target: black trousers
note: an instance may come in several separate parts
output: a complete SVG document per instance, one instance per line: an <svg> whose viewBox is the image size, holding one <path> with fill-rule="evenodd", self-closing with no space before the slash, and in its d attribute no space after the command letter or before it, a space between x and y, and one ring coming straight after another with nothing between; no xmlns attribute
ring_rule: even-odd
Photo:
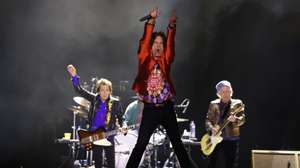
<svg viewBox="0 0 300 168"><path fill-rule="evenodd" d="M95 162L95 168L101 168L105 166L105 167L110 168L115 168L115 153L114 142L114 138L110 138L108 139L112 144L112 146L98 146L94 145L93 150L93 158ZM106 164L103 165L103 149L105 153L104 157L105 155L106 160Z"/></svg>
<svg viewBox="0 0 300 168"><path fill-rule="evenodd" d="M190 168L191 164L190 160L181 140L176 119L176 116L174 110L174 105L172 101L169 100L158 106L156 106L153 104L149 104L145 103L144 106L143 114L138 137L137 142L127 163L126 168L138 168L141 158L146 147L152 134L159 124L163 126L166 130L167 135L168 135L181 166L181 168Z"/></svg>
<svg viewBox="0 0 300 168"><path fill-rule="evenodd" d="M230 141L228 140L224 140L219 144L218 144L213 152L210 157L209 162L209 168L220 168L217 166L217 162L222 160L225 161L225 167L228 168L237 168L238 166L239 140L234 140Z"/></svg>

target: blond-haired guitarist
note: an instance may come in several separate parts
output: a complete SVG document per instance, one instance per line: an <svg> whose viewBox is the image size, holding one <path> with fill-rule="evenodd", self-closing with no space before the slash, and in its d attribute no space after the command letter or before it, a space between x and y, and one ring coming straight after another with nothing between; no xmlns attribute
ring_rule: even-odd
<svg viewBox="0 0 300 168"><path fill-rule="evenodd" d="M202 137L201 142L201 146L202 152L206 155L210 157L209 168L216 168L216 162L219 156L223 156L225 161L226 168L233 168L238 165L238 161L237 161L239 149L240 129L239 127L245 123L244 105L242 101L238 99L232 99L233 90L229 81L223 80L216 85L217 95L220 98L210 102L206 120L206 129L208 133Z"/></svg>
<svg viewBox="0 0 300 168"><path fill-rule="evenodd" d="M105 167L114 168L115 166L115 157L114 140L114 136L107 137L108 142L100 144L94 143L90 146L90 141L86 141L84 137L92 137L91 143L99 135L103 135L107 131L115 130L117 127L116 123L122 124L123 109L120 101L112 96L112 83L107 79L102 78L96 82L96 93L91 92L81 87L80 83L80 79L74 66L70 64L67 66L67 70L71 77L71 80L75 91L81 96L90 102L88 119L89 121L89 125L88 132L79 131L80 138L80 142L88 148L88 146L93 147L93 158L95 161L95 168L101 168L103 161L102 153L103 149L106 156L107 166ZM102 144L111 144L111 146L107 146ZM96 136L89 136L94 135Z"/></svg>

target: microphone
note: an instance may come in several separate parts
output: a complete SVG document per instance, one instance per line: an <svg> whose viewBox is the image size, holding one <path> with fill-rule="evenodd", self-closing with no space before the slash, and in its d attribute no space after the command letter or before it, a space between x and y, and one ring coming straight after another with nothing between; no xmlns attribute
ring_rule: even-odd
<svg viewBox="0 0 300 168"><path fill-rule="evenodd" d="M152 18L153 17L149 14L150 15L147 15L139 19L140 22L142 22L146 20L148 20Z"/></svg>
<svg viewBox="0 0 300 168"><path fill-rule="evenodd" d="M91 80L91 82L95 82L99 79L97 77L93 77Z"/></svg>

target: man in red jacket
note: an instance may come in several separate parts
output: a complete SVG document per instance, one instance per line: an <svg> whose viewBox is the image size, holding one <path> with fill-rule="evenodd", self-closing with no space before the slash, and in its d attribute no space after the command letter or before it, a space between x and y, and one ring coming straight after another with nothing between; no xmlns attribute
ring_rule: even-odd
<svg viewBox="0 0 300 168"><path fill-rule="evenodd" d="M138 136L137 143L134 148L127 164L126 168L137 168L149 139L151 135L158 125L163 125L169 137L182 168L191 168L191 163L180 138L176 117L174 110L174 105L173 101L175 92L170 76L171 65L174 59L175 52L174 47L175 43L174 41L176 29L176 20L177 18L175 12L169 17L169 24L166 35L162 32L153 32L155 20L159 15L159 10L155 7L150 13L151 18L146 22L142 39L140 40L138 54L138 61L139 65L138 74L132 88L139 96L139 100L144 103L144 107L143 114Z"/></svg>

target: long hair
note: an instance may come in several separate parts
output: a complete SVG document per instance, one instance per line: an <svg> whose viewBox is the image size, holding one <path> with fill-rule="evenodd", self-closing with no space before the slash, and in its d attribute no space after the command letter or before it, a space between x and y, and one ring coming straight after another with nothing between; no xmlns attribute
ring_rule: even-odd
<svg viewBox="0 0 300 168"><path fill-rule="evenodd" d="M163 45L165 49L166 43L166 36L164 32L160 31L158 32L153 32L151 38L150 45L152 46L154 42L154 41L156 38L156 37L160 36L162 38L163 42Z"/></svg>
<svg viewBox="0 0 300 168"><path fill-rule="evenodd" d="M109 79L102 78L96 82L96 91L98 94L100 90L100 86L103 85L107 85L108 86L111 93L112 95L112 85L111 81L107 80Z"/></svg>

